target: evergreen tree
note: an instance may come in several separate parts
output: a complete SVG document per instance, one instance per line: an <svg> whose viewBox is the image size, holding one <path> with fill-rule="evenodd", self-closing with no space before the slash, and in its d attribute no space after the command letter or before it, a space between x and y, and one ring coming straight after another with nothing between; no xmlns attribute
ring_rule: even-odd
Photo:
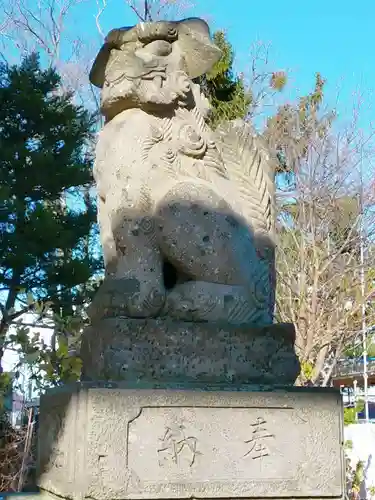
<svg viewBox="0 0 375 500"><path fill-rule="evenodd" d="M213 34L214 43L222 50L222 56L210 72L195 81L201 85L203 93L208 99L212 107L212 113L210 119L210 125L214 128L218 126L222 121L246 117L251 101L251 94L245 87L244 81L233 73L234 52L232 46L227 40L224 31L218 31Z"/></svg>
<svg viewBox="0 0 375 500"><path fill-rule="evenodd" d="M11 324L26 311L37 310L42 313L41 303L48 301L54 312L63 316L71 314L72 310L83 301L83 286L101 265L101 261L89 254L88 236L93 234L96 218L96 208L94 202L87 193L91 182L92 157L88 149L93 137L94 118L83 108L74 104L71 95L64 94L61 89L59 76L54 69L41 70L38 55L33 54L24 58L19 66L0 65L0 231L0 362L2 357L6 335ZM87 196L81 196L85 189Z"/></svg>

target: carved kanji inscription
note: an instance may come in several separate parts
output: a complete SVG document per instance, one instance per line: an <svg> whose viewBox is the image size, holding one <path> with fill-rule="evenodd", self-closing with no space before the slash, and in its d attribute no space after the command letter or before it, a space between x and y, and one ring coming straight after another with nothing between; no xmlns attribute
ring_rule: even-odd
<svg viewBox="0 0 375 500"><path fill-rule="evenodd" d="M202 454L197 449L198 441L196 437L187 435L185 433L185 427L182 425L173 426L167 427L163 436L160 440L160 448L158 449L159 465L163 466L168 463L172 463L178 465L182 465L182 463L188 463L189 467L193 467L197 456Z"/></svg>
<svg viewBox="0 0 375 500"><path fill-rule="evenodd" d="M262 417L257 417L254 423L251 424L252 430L252 434L250 438L244 442L249 445L248 451L245 453L244 457L249 457L253 459L258 459L262 457L268 456L270 453L267 444L269 440L274 438L275 436L269 432L267 428L267 424L266 420Z"/></svg>

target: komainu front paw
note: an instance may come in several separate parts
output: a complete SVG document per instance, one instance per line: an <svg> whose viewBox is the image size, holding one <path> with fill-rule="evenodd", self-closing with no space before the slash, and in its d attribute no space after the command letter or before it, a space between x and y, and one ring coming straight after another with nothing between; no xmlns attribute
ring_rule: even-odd
<svg viewBox="0 0 375 500"><path fill-rule="evenodd" d="M144 318L158 316L163 307L165 302L165 291L163 286L159 285L150 286L150 284L141 281L136 278L115 279L107 277L99 289L87 311L87 313L93 323L104 318L122 316L136 318Z"/></svg>
<svg viewBox="0 0 375 500"><path fill-rule="evenodd" d="M238 324L251 323L255 325L266 325L272 323L272 318L269 313L268 308L268 301L262 304L254 300L254 296L250 293L248 289L242 286L217 284L200 281L191 281L176 286L168 293L163 311L163 314L184 321L225 321L234 324Z"/></svg>

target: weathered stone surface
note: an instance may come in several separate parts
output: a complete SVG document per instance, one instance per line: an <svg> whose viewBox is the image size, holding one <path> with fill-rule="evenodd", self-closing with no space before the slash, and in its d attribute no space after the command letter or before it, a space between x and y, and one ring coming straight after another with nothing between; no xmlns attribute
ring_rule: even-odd
<svg viewBox="0 0 375 500"><path fill-rule="evenodd" d="M114 383L103 388L82 384L75 387L49 391L41 400L41 429L49 429L49 433L40 444L40 486L43 490L65 498L79 499L88 498L95 500L201 498L343 498L342 405L339 390L299 389L269 392L231 391L130 390Z"/></svg>
<svg viewBox="0 0 375 500"><path fill-rule="evenodd" d="M208 71L220 56L220 51L212 42L207 24L199 19L186 19L178 22L141 23L135 27L111 30L95 62L90 75L92 83L101 88L101 108L106 120L97 144L94 172L98 195L98 215L107 277L88 312L95 321L111 313L135 318L165 316L188 321L227 321L235 324L247 322L259 325L272 324L275 298L274 205L274 180L276 163L250 125L240 121L224 124L214 133L206 123L210 105L192 79Z"/></svg>
<svg viewBox="0 0 375 500"><path fill-rule="evenodd" d="M142 320L119 318L104 320L87 329L83 335L81 354L83 361L83 379L98 380L158 381L173 380L216 382L293 384L299 373L299 364L294 351L295 332L292 324L271 325L263 328L245 325L237 326L226 323L195 323L181 322L164 319L150 319Z"/></svg>
<svg viewBox="0 0 375 500"><path fill-rule="evenodd" d="M275 163L249 124L239 121L224 124L214 132L206 125L210 105L192 79L208 71L221 54L211 41L207 24L197 18L177 22L144 23L110 32L94 64L90 78L101 90L101 108L106 121L98 139L94 172L98 195L98 214L106 271L105 279L90 308L91 325L82 335L83 383L46 392L41 401L39 453L39 485L44 499L59 498L101 500L241 499L321 498L342 499L343 493L342 405L339 391L292 388L275 391L276 385L293 384L300 370L294 350L295 333L292 325L272 325L275 299L274 190ZM251 387L243 383L273 384L273 389Z"/></svg>
<svg viewBox="0 0 375 500"><path fill-rule="evenodd" d="M191 18L180 21L168 22L163 21L152 23L143 23L136 26L116 29L111 30L107 36L103 45L93 65L90 75L90 79L93 84L101 89L104 86L106 77L106 69L112 55L111 52L114 49L120 50L124 48L124 44L138 42L145 43L159 39L168 41L172 43L178 40L186 61L186 70L190 78L195 78L209 71L220 55L220 50L211 41L209 37L208 28L205 22L197 18ZM122 68L122 72L130 69L128 68ZM132 73L129 77L135 77Z"/></svg>

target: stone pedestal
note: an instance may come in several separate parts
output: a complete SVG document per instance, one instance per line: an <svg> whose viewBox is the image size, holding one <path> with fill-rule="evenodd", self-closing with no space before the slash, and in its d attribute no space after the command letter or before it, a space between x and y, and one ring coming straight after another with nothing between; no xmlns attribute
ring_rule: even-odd
<svg viewBox="0 0 375 500"><path fill-rule="evenodd" d="M165 318L140 320L119 317L107 319L98 322L83 332L81 355L83 362L83 379L89 381L104 380L136 382L142 380L165 382L168 381L188 383L280 384L293 385L299 373L299 363L294 350L295 330L293 324L275 324L263 327L251 325L235 325L223 322L191 322L175 321Z"/></svg>
<svg viewBox="0 0 375 500"><path fill-rule="evenodd" d="M50 391L41 399L39 467L39 483L42 493L75 500L86 498L96 500L204 498L210 499L247 498L343 498L342 402L338 390L310 388L290 388L275 390L245 386L232 387L228 391L224 386L184 389L166 386L156 389L152 386L127 387L123 383L101 384L83 383Z"/></svg>

